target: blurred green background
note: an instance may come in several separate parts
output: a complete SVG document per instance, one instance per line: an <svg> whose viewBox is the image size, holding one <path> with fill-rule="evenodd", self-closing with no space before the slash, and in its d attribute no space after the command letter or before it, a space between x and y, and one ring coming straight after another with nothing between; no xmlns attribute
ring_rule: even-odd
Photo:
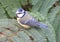
<svg viewBox="0 0 60 42"><path fill-rule="evenodd" d="M0 42L60 42L60 0L0 0ZM40 28L42 29L36 28L32 28L32 27L29 29L21 29L24 27L22 27L17 23L16 18L16 14L15 13L17 9L20 9L18 8L22 8L29 12L30 14L31 15L37 19L39 21L44 23L48 25L50 27L48 29Z"/></svg>

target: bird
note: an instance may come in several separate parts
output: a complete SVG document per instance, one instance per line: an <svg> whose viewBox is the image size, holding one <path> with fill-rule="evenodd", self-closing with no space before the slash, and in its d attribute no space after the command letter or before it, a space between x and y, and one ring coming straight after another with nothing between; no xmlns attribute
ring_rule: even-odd
<svg viewBox="0 0 60 42"><path fill-rule="evenodd" d="M39 20L37 20L32 16L27 12L29 11L25 11L23 8L19 8L18 10L17 8L16 14L17 18L17 22L23 27L26 28L35 27L44 28L48 28L48 25L38 21Z"/></svg>

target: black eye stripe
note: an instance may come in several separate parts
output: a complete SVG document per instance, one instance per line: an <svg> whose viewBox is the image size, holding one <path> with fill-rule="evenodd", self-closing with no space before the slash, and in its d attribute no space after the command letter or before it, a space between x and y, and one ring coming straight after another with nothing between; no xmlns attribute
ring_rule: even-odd
<svg viewBox="0 0 60 42"><path fill-rule="evenodd" d="M18 13L16 14L20 14L22 13ZM22 12L25 13L25 12L26 11Z"/></svg>

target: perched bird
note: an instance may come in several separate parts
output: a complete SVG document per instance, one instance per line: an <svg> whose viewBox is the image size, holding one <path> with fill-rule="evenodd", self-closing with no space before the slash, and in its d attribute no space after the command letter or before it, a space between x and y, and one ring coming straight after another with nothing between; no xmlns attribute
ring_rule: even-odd
<svg viewBox="0 0 60 42"><path fill-rule="evenodd" d="M17 10L16 13L18 23L25 28L36 27L43 28L47 28L49 27L45 24L41 22L39 22L30 15L29 15L27 11L26 11L22 8L21 8Z"/></svg>

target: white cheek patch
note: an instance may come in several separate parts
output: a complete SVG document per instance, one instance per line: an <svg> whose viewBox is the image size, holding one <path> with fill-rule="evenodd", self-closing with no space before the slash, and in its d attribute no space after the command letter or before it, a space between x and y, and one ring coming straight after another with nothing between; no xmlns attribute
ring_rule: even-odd
<svg viewBox="0 0 60 42"><path fill-rule="evenodd" d="M21 17L23 16L23 14L19 14L16 16Z"/></svg>

